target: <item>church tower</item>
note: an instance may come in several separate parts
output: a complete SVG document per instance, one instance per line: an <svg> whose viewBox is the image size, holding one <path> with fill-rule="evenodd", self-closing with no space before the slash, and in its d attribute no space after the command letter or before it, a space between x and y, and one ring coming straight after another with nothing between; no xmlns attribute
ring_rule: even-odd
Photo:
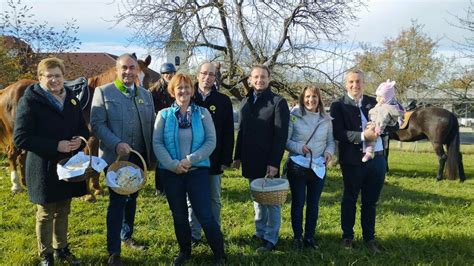
<svg viewBox="0 0 474 266"><path fill-rule="evenodd" d="M167 62L174 64L177 70L185 73L189 72L188 63L188 48L184 40L183 35L181 29L177 20L175 19L173 23L171 32L169 40L165 43L165 47L166 61Z"/></svg>

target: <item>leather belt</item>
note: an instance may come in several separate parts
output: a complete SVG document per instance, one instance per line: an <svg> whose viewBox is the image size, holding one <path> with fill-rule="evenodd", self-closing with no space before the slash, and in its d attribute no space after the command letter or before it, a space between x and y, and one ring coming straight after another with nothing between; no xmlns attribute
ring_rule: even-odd
<svg viewBox="0 0 474 266"><path fill-rule="evenodd" d="M376 156L384 156L384 151L375 151L374 154Z"/></svg>

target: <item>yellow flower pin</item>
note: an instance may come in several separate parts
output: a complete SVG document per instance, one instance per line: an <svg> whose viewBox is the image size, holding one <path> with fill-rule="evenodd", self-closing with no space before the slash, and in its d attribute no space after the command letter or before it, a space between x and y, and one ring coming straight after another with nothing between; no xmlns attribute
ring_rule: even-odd
<svg viewBox="0 0 474 266"><path fill-rule="evenodd" d="M77 103L75 99L71 99L71 103L74 105L77 105Z"/></svg>
<svg viewBox="0 0 474 266"><path fill-rule="evenodd" d="M139 105L140 104L144 104L144 100L140 98L138 100Z"/></svg>
<svg viewBox="0 0 474 266"><path fill-rule="evenodd" d="M210 108L211 111L215 112L216 108L216 106L215 105L211 105Z"/></svg>

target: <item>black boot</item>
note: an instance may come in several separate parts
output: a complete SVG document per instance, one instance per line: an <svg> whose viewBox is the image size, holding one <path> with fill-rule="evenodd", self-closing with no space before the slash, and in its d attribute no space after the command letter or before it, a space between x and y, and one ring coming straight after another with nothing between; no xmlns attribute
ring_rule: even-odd
<svg viewBox="0 0 474 266"><path fill-rule="evenodd" d="M173 265L176 266L183 265L186 261L190 259L191 255L190 252L186 252L180 251L178 255L174 258Z"/></svg>
<svg viewBox="0 0 474 266"><path fill-rule="evenodd" d="M293 246L295 250L300 251L303 249L303 243L302 239L298 239L296 237L293 241Z"/></svg>
<svg viewBox="0 0 474 266"><path fill-rule="evenodd" d="M319 250L319 246L318 245L313 238L309 238L311 239L306 239L302 242L304 242L304 246L314 250Z"/></svg>
<svg viewBox="0 0 474 266"><path fill-rule="evenodd" d="M41 259L40 266L54 266L54 257L52 253L48 253L41 256Z"/></svg>
<svg viewBox="0 0 474 266"><path fill-rule="evenodd" d="M68 263L71 265L80 265L81 261L76 258L71 252L68 247L67 245L65 248L59 249L55 249L54 253L54 257L59 261Z"/></svg>

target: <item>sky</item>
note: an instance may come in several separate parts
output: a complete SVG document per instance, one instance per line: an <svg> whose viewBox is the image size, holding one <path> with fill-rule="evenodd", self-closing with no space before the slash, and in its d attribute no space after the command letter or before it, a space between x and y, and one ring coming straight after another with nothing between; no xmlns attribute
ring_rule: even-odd
<svg viewBox="0 0 474 266"><path fill-rule="evenodd" d="M453 15L464 16L469 5L469 0L372 0L367 2L367 7L359 13L361 18L350 27L347 33L347 39L356 44L361 42L380 47L384 39L396 37L402 29L410 28L413 19L423 25L425 33L434 40L439 40L438 51L444 55L450 56L454 54L453 41L462 42L467 32L450 25L457 22ZM36 19L40 21L47 21L49 25L61 29L64 24L74 18L79 28L78 37L82 43L78 52L105 52L117 55L127 52L136 52L140 59L149 54L149 50L136 44L130 44L126 39L132 35L132 31L125 24L113 25L113 16L118 12L117 0L22 0L23 3L31 7ZM152 53L152 61L151 68L157 70L164 59L154 58ZM0 0L0 11L7 8L7 0Z"/></svg>

